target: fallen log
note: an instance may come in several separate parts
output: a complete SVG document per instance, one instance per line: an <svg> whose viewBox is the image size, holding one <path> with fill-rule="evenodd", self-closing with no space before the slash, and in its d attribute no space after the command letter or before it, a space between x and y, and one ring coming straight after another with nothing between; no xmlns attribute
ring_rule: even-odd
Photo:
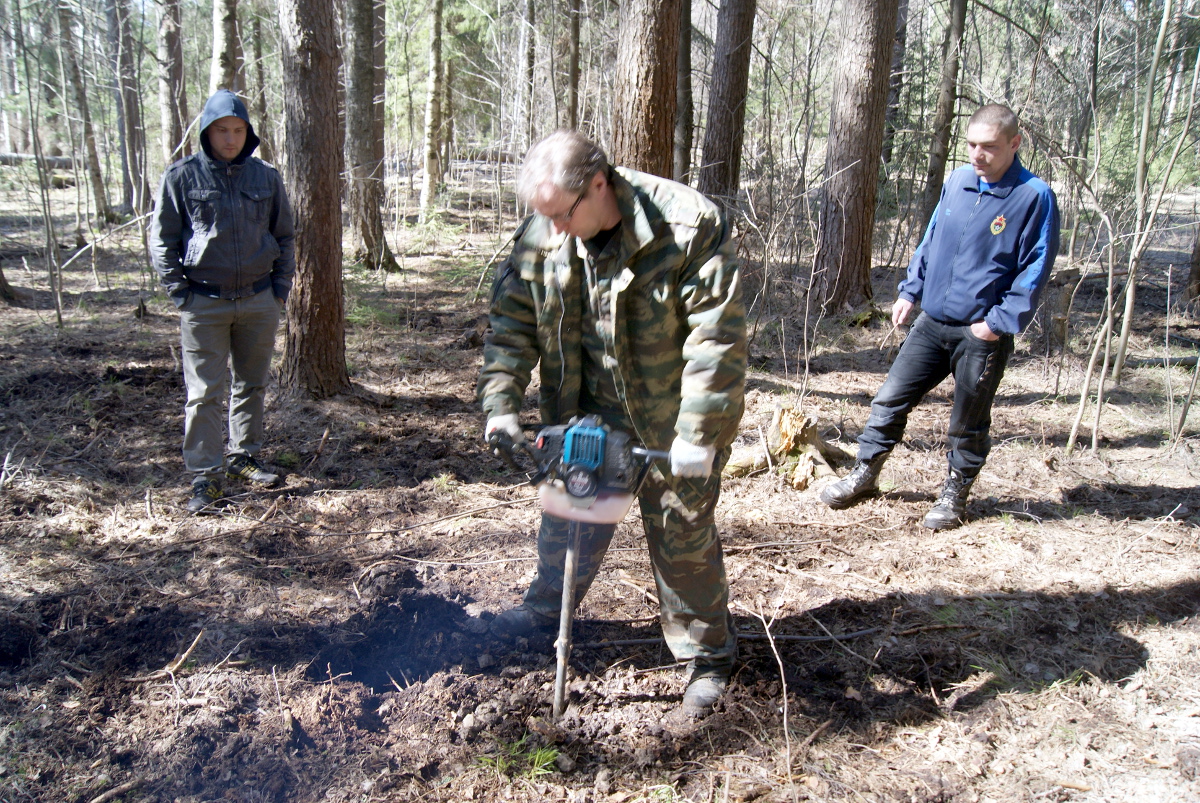
<svg viewBox="0 0 1200 803"><path fill-rule="evenodd" d="M74 163L73 158L68 156L42 156L41 161L43 167L53 169L73 169ZM34 161L39 158L33 154L11 153L0 153L0 166L17 166L25 162Z"/></svg>

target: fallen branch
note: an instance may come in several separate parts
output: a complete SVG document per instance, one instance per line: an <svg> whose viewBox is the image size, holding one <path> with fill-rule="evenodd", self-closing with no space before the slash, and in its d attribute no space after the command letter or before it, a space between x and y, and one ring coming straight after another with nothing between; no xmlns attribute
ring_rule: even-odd
<svg viewBox="0 0 1200 803"><path fill-rule="evenodd" d="M206 632L203 628L197 635L186 651L173 661L166 667L146 676L127 678L122 679L128 682L133 682L138 683L161 679L171 676L187 661Z"/></svg>
<svg viewBox="0 0 1200 803"><path fill-rule="evenodd" d="M92 799L89 803L105 803L130 791L141 785L142 779L135 779L133 780L112 788Z"/></svg>

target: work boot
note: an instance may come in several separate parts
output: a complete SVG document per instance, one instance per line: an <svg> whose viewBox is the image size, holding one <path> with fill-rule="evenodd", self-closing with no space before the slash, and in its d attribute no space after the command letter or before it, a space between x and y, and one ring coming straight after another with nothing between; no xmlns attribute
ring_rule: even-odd
<svg viewBox="0 0 1200 803"><path fill-rule="evenodd" d="M923 526L936 531L958 527L965 521L966 503L974 478L966 479L962 473L954 469L950 469L938 499L923 521Z"/></svg>
<svg viewBox="0 0 1200 803"><path fill-rule="evenodd" d="M852 506L864 498L878 494L878 478L883 464L887 457L886 453L868 462L857 461L849 474L844 478L825 487L818 498L832 509L839 510Z"/></svg>
<svg viewBox="0 0 1200 803"><path fill-rule="evenodd" d="M279 482L280 476L264 469L262 465L253 457L242 454L234 454L229 457L226 468L226 476L232 479L241 479L265 486L274 486Z"/></svg>
<svg viewBox="0 0 1200 803"><path fill-rule="evenodd" d="M510 641L519 638L529 638L539 635L552 635L556 633L558 625L557 620L539 614L523 606L520 606L503 612L494 618L489 626L489 632L492 636L503 640Z"/></svg>
<svg viewBox="0 0 1200 803"><path fill-rule="evenodd" d="M693 718L700 718L710 713L717 702L727 689L729 680L727 674L722 673L698 675L698 671L693 673L683 696L681 704L681 711L686 715Z"/></svg>
<svg viewBox="0 0 1200 803"><path fill-rule="evenodd" d="M218 481L211 478L201 478L194 481L192 488L192 495L187 504L187 510L194 514L215 514L222 505L222 491Z"/></svg>

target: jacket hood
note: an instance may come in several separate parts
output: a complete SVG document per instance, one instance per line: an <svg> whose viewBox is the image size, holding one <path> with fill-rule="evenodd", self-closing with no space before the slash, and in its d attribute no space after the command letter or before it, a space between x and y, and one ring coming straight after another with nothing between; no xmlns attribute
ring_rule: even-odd
<svg viewBox="0 0 1200 803"><path fill-rule="evenodd" d="M244 120L248 127L246 144L232 163L241 163L253 153L262 140L254 132L245 103L230 90L224 89L218 91L207 100L201 116L200 125L200 143L204 152L210 159L221 161L212 151L206 129L214 122L222 118L232 116Z"/></svg>

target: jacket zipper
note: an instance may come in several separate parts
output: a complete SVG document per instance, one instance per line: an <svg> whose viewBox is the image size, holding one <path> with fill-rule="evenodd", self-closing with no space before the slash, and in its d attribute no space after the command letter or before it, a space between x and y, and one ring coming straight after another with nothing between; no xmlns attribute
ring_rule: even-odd
<svg viewBox="0 0 1200 803"><path fill-rule="evenodd" d="M968 228L982 201L983 192L978 190L976 200L968 217L962 226L953 256L950 261L950 280L947 285L943 300L943 308L945 310L946 302L950 295L955 277L955 268L961 248L961 244Z"/></svg>

